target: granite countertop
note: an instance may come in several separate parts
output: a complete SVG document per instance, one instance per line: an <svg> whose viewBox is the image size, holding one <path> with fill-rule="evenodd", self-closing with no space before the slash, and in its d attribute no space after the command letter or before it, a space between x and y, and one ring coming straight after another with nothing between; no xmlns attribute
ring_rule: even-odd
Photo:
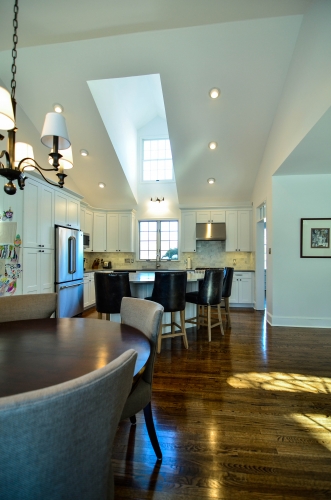
<svg viewBox="0 0 331 500"><path fill-rule="evenodd" d="M144 273L151 273L163 271L167 272L167 271L171 272L172 271L185 271L193 273L196 271L193 269L185 269L181 270L177 269L159 269L155 270L135 269L106 269L102 268L94 269L88 268L84 270L84 273L97 272L115 272ZM245 269L243 270L234 268L234 272L255 272L255 270L253 269Z"/></svg>

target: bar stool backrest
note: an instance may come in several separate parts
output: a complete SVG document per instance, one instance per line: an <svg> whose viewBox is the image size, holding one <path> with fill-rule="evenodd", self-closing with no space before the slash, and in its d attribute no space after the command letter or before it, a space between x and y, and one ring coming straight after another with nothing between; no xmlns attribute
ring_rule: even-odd
<svg viewBox="0 0 331 500"><path fill-rule="evenodd" d="M155 272L155 280L151 300L160 304L164 307L164 312L170 312L181 311L185 309L185 298L187 282L187 271L178 272Z"/></svg>
<svg viewBox="0 0 331 500"><path fill-rule="evenodd" d="M96 307L97 313L116 314L120 313L122 298L125 297L131 297L131 292L128 272L114 273L95 272L95 278L94 276L95 285Z"/></svg>
<svg viewBox="0 0 331 500"><path fill-rule="evenodd" d="M234 268L232 267L225 267L224 270L223 288L222 291L222 298L229 297L231 296L232 285L233 279Z"/></svg>
<svg viewBox="0 0 331 500"><path fill-rule="evenodd" d="M223 269L210 269L205 271L204 281L199 281L198 304L205 305L216 305L220 303L222 298L223 278Z"/></svg>

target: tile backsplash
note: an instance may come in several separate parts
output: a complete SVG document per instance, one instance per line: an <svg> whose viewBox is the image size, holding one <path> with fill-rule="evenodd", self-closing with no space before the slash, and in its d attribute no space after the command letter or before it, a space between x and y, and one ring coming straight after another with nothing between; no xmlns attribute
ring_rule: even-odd
<svg viewBox="0 0 331 500"><path fill-rule="evenodd" d="M233 267L239 270L255 270L255 252L225 252L225 241L197 241L197 245L196 252L181 254L181 260L177 262L162 261L160 269L169 269L180 270L186 268L186 260L189 256L192 261L192 269L199 267ZM87 259L85 264L86 269L92 268L93 261L98 258L107 261L111 261L113 269L138 269L155 268L155 262L142 261L136 260L136 253L115 252L111 253L103 252L85 252L83 256ZM126 259L130 259L130 263L125 262Z"/></svg>

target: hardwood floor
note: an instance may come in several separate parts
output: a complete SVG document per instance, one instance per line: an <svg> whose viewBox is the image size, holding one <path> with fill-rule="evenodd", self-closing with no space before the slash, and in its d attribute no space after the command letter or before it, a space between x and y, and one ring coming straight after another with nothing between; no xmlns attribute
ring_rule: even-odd
<svg viewBox="0 0 331 500"><path fill-rule="evenodd" d="M232 328L222 337L218 329L212 330L212 342L207 342L207 329L187 331L189 350L184 349L181 338L163 340L161 353L156 359L152 404L157 431L164 460L158 464L149 441L142 412L137 415L137 426L131 426L129 421L120 423L115 442L113 457L116 500L132 499L179 500L185 499L268 500L309 498L314 499L331 499L331 330L275 327L266 325L263 312L231 310Z"/></svg>

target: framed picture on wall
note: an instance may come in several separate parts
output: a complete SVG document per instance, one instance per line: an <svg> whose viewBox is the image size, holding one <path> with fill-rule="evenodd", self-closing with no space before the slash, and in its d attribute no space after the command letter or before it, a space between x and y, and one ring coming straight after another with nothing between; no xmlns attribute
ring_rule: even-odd
<svg viewBox="0 0 331 500"><path fill-rule="evenodd" d="M331 258L331 218L323 218L319 219L311 218L306 219L302 218L301 221L300 254L300 258Z"/></svg>

